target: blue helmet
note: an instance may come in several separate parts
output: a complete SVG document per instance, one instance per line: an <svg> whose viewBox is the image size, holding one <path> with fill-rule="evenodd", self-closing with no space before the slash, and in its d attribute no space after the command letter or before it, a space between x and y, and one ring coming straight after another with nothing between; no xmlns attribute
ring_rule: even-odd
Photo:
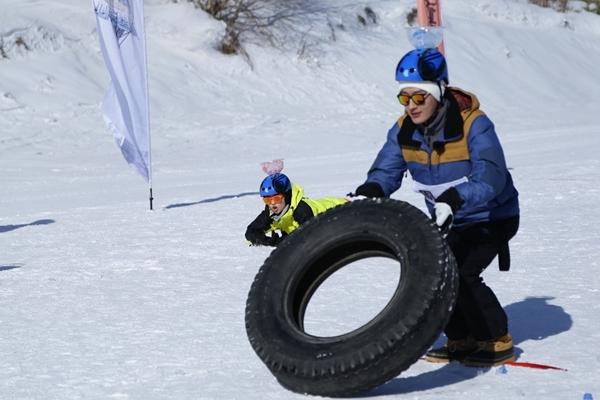
<svg viewBox="0 0 600 400"><path fill-rule="evenodd" d="M291 191L292 187L291 182L285 174L281 173L277 173L268 176L261 182L260 189L260 195L263 197L267 197L272 196L278 194L284 194L287 192Z"/></svg>
<svg viewBox="0 0 600 400"><path fill-rule="evenodd" d="M448 71L444 55L435 48L428 48L426 49L415 49L404 55L398 64L396 70L396 80L400 82L417 82L427 81L439 83L443 81L448 85Z"/></svg>

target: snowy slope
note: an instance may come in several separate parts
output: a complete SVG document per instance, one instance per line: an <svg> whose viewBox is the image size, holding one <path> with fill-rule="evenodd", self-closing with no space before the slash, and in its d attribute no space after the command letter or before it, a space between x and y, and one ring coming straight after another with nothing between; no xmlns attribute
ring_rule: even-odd
<svg viewBox="0 0 600 400"><path fill-rule="evenodd" d="M0 329L0 399L291 399L300 397L281 388L253 352L246 338L243 316L247 291L269 249L246 246L242 232L262 206L255 193L263 174L259 162L285 157L285 171L313 197L345 194L361 183L389 128L402 111L395 98L394 70L399 57L410 48L404 30L413 1L331 1L333 22L346 27L300 56L293 48L283 51L249 45L253 68L240 57L223 56L213 50L223 26L187 4L158 0L145 2L150 81L155 211L148 211L147 188L141 178L128 168L104 125L98 107L108 83L97 40L91 3L73 0L0 0L0 33L7 58L0 59L0 166L3 190L0 199ZM600 17L584 13L561 14L529 5L525 0L444 1L447 53L452 84L476 92L486 113L494 120L521 197L522 225L512 244L513 271L500 274L494 264L484 276L506 307L521 360L561 366L569 371L544 371L507 367L507 372L420 363L368 395L410 399L513 398L580 399L586 391L600 399L600 296L597 251L600 235L598 201L600 126L597 115L599 109ZM314 325L348 326L343 306L366 320L390 292L389 267L374 274L366 268L342 272L324 294ZM355 16L368 5L379 15L379 24L359 25ZM424 208L408 181L395 196ZM26 45L13 45L19 36Z"/></svg>

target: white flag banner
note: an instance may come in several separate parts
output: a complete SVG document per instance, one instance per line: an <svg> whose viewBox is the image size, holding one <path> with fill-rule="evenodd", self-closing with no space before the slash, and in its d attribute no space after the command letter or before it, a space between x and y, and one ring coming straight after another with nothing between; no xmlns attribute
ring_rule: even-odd
<svg viewBox="0 0 600 400"><path fill-rule="evenodd" d="M146 53L143 13L143 0L93 0L101 49L111 78L111 83L102 104L104 118L127 162L135 167L151 186L151 159Z"/></svg>

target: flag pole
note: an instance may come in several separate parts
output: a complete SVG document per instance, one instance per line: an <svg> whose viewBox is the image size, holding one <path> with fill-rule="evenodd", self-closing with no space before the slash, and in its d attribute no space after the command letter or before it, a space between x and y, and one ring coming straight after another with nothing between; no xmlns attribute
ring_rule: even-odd
<svg viewBox="0 0 600 400"><path fill-rule="evenodd" d="M150 115L149 86L149 80L147 47L146 40L144 40L144 53L146 68L146 77L145 81L146 85L146 119L148 126L148 161L148 174L149 178L148 182L149 186L149 202L150 210L153 211L153 203L152 174L152 149L151 140ZM141 21L145 26L144 12L144 6L142 1ZM144 28L144 36L145 34L145 27Z"/></svg>

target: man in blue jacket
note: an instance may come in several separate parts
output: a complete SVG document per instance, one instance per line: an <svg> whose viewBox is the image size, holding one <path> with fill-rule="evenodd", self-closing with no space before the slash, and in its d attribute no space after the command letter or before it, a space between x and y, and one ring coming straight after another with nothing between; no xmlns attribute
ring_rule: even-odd
<svg viewBox="0 0 600 400"><path fill-rule="evenodd" d="M474 95L460 89L448 86L448 72L444 56L436 49L413 49L401 59L396 70L396 79L400 84L399 101L405 108L405 114L390 128L386 141L369 170L366 182L356 189L355 194L370 197L388 197L400 187L404 173L409 171L414 182L414 188L423 194L432 217L443 232L457 262L460 280L457 302L445 331L448 340L444 346L427 352L426 359L433 362L447 362L455 360L470 366L491 366L514 360L514 351L506 314L492 290L484 283L480 274L499 255L500 268L507 271L509 264L508 241L517 233L519 222L518 194L506 165L502 148L491 121L479 108L479 102Z"/></svg>

